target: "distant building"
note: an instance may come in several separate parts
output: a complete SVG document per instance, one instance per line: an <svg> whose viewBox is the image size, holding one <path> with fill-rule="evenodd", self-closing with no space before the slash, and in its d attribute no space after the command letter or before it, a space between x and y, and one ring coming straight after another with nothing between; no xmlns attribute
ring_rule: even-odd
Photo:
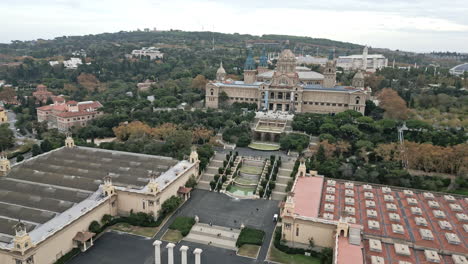
<svg viewBox="0 0 468 264"><path fill-rule="evenodd" d="M86 51L83 49L78 50L73 52L72 53L73 56L82 57L86 57L87 55Z"/></svg>
<svg viewBox="0 0 468 264"><path fill-rule="evenodd" d="M333 114L348 110L354 110L364 114L365 102L370 96L370 89L364 88L364 77L361 73L356 75L351 86L342 86L336 84L336 61L331 55L327 61L323 74L312 71L306 67L297 67L296 58L290 49L286 49L281 53L275 70L269 70L267 64L268 58L265 53L261 57L257 68L251 54L247 57L244 68L244 81L234 81L226 78L226 73L221 64L218 70L215 81L210 81L206 86L206 96L205 100L207 108L218 108L220 104L219 97L224 92L229 97L226 103L231 104L235 102L256 104L258 109L262 110L301 113L307 112Z"/></svg>
<svg viewBox="0 0 468 264"><path fill-rule="evenodd" d="M63 62L65 68L70 69L77 69L79 65L83 64L81 58L70 58L70 59Z"/></svg>
<svg viewBox="0 0 468 264"><path fill-rule="evenodd" d="M47 121L48 127L51 128L56 128L60 131L67 131L73 127L84 127L90 121L103 114L98 109L103 106L100 102L96 101L87 101L83 102L69 101L67 102L63 101L62 103L58 102L53 104L40 107L37 108L37 118L38 122Z"/></svg>
<svg viewBox="0 0 468 264"><path fill-rule="evenodd" d="M363 54L359 55L339 56L337 60L337 67L341 67L345 70L362 70L368 72L374 72L378 69L380 69L388 66L388 59L383 56L384 55L378 54L368 54L368 49L366 46L363 51Z"/></svg>
<svg viewBox="0 0 468 264"><path fill-rule="evenodd" d="M36 87L36 91L34 92L33 93L33 97L35 97L37 101L42 103L45 104L49 98L55 103L64 103L65 101L65 99L64 98L60 96L56 96L51 92L47 90L47 86L41 84Z"/></svg>
<svg viewBox="0 0 468 264"><path fill-rule="evenodd" d="M316 57L308 55L304 56L301 56L297 57L297 62L295 62L299 65L303 64L310 65L316 65L325 66L326 62L327 62L327 58L321 57Z"/></svg>
<svg viewBox="0 0 468 264"><path fill-rule="evenodd" d="M140 92L144 92L149 90L152 84L155 84L155 82L153 82L148 79L144 81L145 82L139 83L137 85L139 93Z"/></svg>
<svg viewBox="0 0 468 264"><path fill-rule="evenodd" d="M140 58L144 57L148 57L152 60L159 59L163 59L164 54L154 47L143 47L142 49L138 50L133 50L131 53L133 57L137 57Z"/></svg>
<svg viewBox="0 0 468 264"><path fill-rule="evenodd" d="M455 75L462 75L465 73L463 72L468 72L468 63L463 63L465 64L461 64L454 67L449 70L450 74Z"/></svg>
<svg viewBox="0 0 468 264"><path fill-rule="evenodd" d="M4 108L0 107L0 124L3 124L8 122L8 119L6 111Z"/></svg>

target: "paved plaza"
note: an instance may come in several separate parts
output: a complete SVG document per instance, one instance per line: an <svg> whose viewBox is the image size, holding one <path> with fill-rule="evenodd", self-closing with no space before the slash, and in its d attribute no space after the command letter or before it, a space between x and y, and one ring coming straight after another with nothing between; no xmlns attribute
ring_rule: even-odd
<svg viewBox="0 0 468 264"><path fill-rule="evenodd" d="M181 264L179 248L183 245L189 246L188 264L194 263L193 249L198 248L203 250L201 256L202 264L237 264L264 263L275 225L273 221L273 215L278 212L278 201L256 200L240 200L231 198L225 195L202 190L193 190L191 199L181 207L161 229L153 239L115 232L108 232L95 242L95 245L86 252L80 254L68 263L73 264L124 264L133 263L154 264L154 248L152 244L155 239L160 239L176 216L199 216L200 222L230 228L239 228L242 223L248 227L265 230L266 235L257 260L238 256L235 251L211 246L206 244L183 241L179 242L174 249L174 264ZM166 241L161 246L163 264L167 264L167 256Z"/></svg>

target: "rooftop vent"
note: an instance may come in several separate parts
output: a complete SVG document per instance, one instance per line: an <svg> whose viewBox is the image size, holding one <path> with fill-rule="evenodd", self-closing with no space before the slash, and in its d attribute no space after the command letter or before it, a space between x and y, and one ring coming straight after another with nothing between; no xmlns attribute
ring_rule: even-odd
<svg viewBox="0 0 468 264"><path fill-rule="evenodd" d="M333 214L328 213L324 213L323 216L323 218L329 220L333 220L334 216Z"/></svg>
<svg viewBox="0 0 468 264"><path fill-rule="evenodd" d="M382 245L380 240L373 239L369 239L369 243L370 251L377 252L382 252Z"/></svg>
<svg viewBox="0 0 468 264"><path fill-rule="evenodd" d="M400 220L400 215L395 213L389 213L389 217L391 221L399 222Z"/></svg>
<svg viewBox="0 0 468 264"><path fill-rule="evenodd" d="M444 212L440 210L433 210L433 213L436 218L445 218L446 216Z"/></svg>
<svg viewBox="0 0 468 264"><path fill-rule="evenodd" d="M391 195L384 195L384 200L387 202L393 202L394 201L394 197Z"/></svg>
<svg viewBox="0 0 468 264"><path fill-rule="evenodd" d="M421 208L417 207L411 207L411 210L412 214L417 215L422 215L422 211Z"/></svg>
<svg viewBox="0 0 468 264"><path fill-rule="evenodd" d="M368 220L368 225L369 229L377 230L380 229L380 225L379 222L378 222L374 220Z"/></svg>
<svg viewBox="0 0 468 264"><path fill-rule="evenodd" d="M450 244L454 244L457 245L461 243L461 241L459 237L454 233L445 233L445 236L447 240Z"/></svg>
<svg viewBox="0 0 468 264"><path fill-rule="evenodd" d="M430 208L440 208L440 206L438 202L434 201L429 201L428 203Z"/></svg>
<svg viewBox="0 0 468 264"><path fill-rule="evenodd" d="M452 225L447 221L438 221L440 228L444 230L452 230Z"/></svg>
<svg viewBox="0 0 468 264"><path fill-rule="evenodd" d="M349 223L355 224L356 222L356 218L354 217L349 216L345 218L345 220L348 224Z"/></svg>
<svg viewBox="0 0 468 264"><path fill-rule="evenodd" d="M373 208L376 206L375 202L370 200L367 200L365 201L366 207Z"/></svg>
<svg viewBox="0 0 468 264"><path fill-rule="evenodd" d="M352 190L345 190L345 196L349 196L353 197L354 195L354 191Z"/></svg>
<svg viewBox="0 0 468 264"><path fill-rule="evenodd" d="M422 238L422 239L427 240L434 240L434 237L432 231L428 229L420 229L419 231Z"/></svg>
<svg viewBox="0 0 468 264"><path fill-rule="evenodd" d="M392 203L386 203L386 207L388 211L396 211L397 209L396 205Z"/></svg>
<svg viewBox="0 0 468 264"><path fill-rule="evenodd" d="M452 202L456 200L454 196L450 195L444 195L444 199L447 201L452 201Z"/></svg>
<svg viewBox="0 0 468 264"><path fill-rule="evenodd" d="M433 193L425 192L424 193L424 198L429 199L433 199L434 198L434 194Z"/></svg>
<svg viewBox="0 0 468 264"><path fill-rule="evenodd" d="M402 225L398 224L392 224L392 229L393 233L402 234L404 234L404 229Z"/></svg>
<svg viewBox="0 0 468 264"><path fill-rule="evenodd" d="M364 195L366 199L373 199L374 198L374 194L371 192L365 192Z"/></svg>
<svg viewBox="0 0 468 264"><path fill-rule="evenodd" d="M325 211L329 212L333 212L334 210L334 205L332 204L327 203L324 207L325 207Z"/></svg>
<svg viewBox="0 0 468 264"><path fill-rule="evenodd" d="M377 218L377 211L372 209L368 209L367 212L366 211L368 217L371 218Z"/></svg>
<svg viewBox="0 0 468 264"><path fill-rule="evenodd" d="M466 257L461 255L452 255L452 259L454 263L455 264L468 264L468 261Z"/></svg>
<svg viewBox="0 0 468 264"><path fill-rule="evenodd" d="M346 197L345 200L345 204L348 205L354 205L355 201L354 198Z"/></svg>
<svg viewBox="0 0 468 264"><path fill-rule="evenodd" d="M363 189L366 190L372 190L372 186L367 184L365 185L363 185Z"/></svg>
<svg viewBox="0 0 468 264"><path fill-rule="evenodd" d="M464 231L468 233L468 224L464 224L463 227L463 229L466 230Z"/></svg>
<svg viewBox="0 0 468 264"><path fill-rule="evenodd" d="M355 208L353 207L346 206L345 208L345 212L349 215L355 215Z"/></svg>
<svg viewBox="0 0 468 264"><path fill-rule="evenodd" d="M423 226L427 226L427 224L428 224L426 219L422 217L416 217L415 219L416 225Z"/></svg>
<svg viewBox="0 0 468 264"><path fill-rule="evenodd" d="M468 222L468 216L466 214L462 213L458 213L457 212L456 217L459 221Z"/></svg>
<svg viewBox="0 0 468 264"><path fill-rule="evenodd" d="M394 244L395 251L398 255L409 256L411 255L410 249L409 249L408 245L400 244L396 244L398 243Z"/></svg>
<svg viewBox="0 0 468 264"><path fill-rule="evenodd" d="M424 250L424 254L426 258L427 261L436 263L440 263L440 258L437 252L433 250Z"/></svg>
<svg viewBox="0 0 468 264"><path fill-rule="evenodd" d="M450 205L449 205L452 211L463 211L461 206L458 204L451 203Z"/></svg>
<svg viewBox="0 0 468 264"><path fill-rule="evenodd" d="M327 187L327 189L326 189L328 194L334 194L335 192L335 188L333 187Z"/></svg>
<svg viewBox="0 0 468 264"><path fill-rule="evenodd" d="M354 188L354 184L350 182L346 182L345 184L345 188L347 189L351 189Z"/></svg>
<svg viewBox="0 0 468 264"><path fill-rule="evenodd" d="M327 185L330 186L335 186L336 185L336 181L334 180L327 180Z"/></svg>
<svg viewBox="0 0 468 264"><path fill-rule="evenodd" d="M416 199L414 198L407 198L407 200L408 204L413 205L417 205L418 203Z"/></svg>
<svg viewBox="0 0 468 264"><path fill-rule="evenodd" d="M371 264L385 264L384 258L379 256L371 256Z"/></svg>
<svg viewBox="0 0 468 264"><path fill-rule="evenodd" d="M413 196L414 195L413 191L409 190L404 190L403 192L405 196Z"/></svg>
<svg viewBox="0 0 468 264"><path fill-rule="evenodd" d="M382 192L385 193L391 193L391 188L387 187L382 187Z"/></svg>
<svg viewBox="0 0 468 264"><path fill-rule="evenodd" d="M334 202L335 198L335 196L333 195L326 195L325 198L327 202Z"/></svg>

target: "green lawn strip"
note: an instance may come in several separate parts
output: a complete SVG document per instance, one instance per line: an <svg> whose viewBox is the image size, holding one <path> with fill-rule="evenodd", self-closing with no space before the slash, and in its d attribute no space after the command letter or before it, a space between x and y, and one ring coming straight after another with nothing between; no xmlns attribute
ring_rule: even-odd
<svg viewBox="0 0 468 264"><path fill-rule="evenodd" d="M236 242L236 247L240 247L245 244L256 245L257 245L261 246L265 233L263 230L260 230L246 227L242 229L240 234Z"/></svg>
<svg viewBox="0 0 468 264"><path fill-rule="evenodd" d="M165 241L171 242L175 243L181 241L183 237L180 231L178 230L176 230L168 229L161 239Z"/></svg>
<svg viewBox="0 0 468 264"><path fill-rule="evenodd" d="M287 264L319 264L320 262L319 258L304 255L296 254L289 254L279 251L273 244L270 249L269 261L270 260L276 262Z"/></svg>
<svg viewBox="0 0 468 264"><path fill-rule="evenodd" d="M257 143L253 143L249 145L248 146L248 147L253 149L260 150L270 151L279 150L280 148L280 146L276 145L261 144Z"/></svg>
<svg viewBox="0 0 468 264"><path fill-rule="evenodd" d="M237 253L238 255L252 258L256 258L258 254L260 247L260 246L255 245L243 244L239 249Z"/></svg>
<svg viewBox="0 0 468 264"><path fill-rule="evenodd" d="M185 237L190 231L192 227L195 223L195 219L192 217L177 217L171 224L169 227L169 229L176 230L180 231L182 236L184 236Z"/></svg>
<svg viewBox="0 0 468 264"><path fill-rule="evenodd" d="M240 171L247 174L260 174L262 172L262 168L260 167L248 166L244 166L242 167L241 167Z"/></svg>

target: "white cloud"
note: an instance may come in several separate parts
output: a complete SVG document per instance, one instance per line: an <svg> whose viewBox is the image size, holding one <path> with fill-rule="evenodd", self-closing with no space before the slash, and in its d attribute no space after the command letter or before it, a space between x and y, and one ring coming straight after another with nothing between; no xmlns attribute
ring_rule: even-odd
<svg viewBox="0 0 468 264"><path fill-rule="evenodd" d="M327 38L389 48L421 51L442 50L468 51L464 43L468 43L468 21L462 21L459 10L468 10L468 3L455 1L451 4L454 14L448 13L446 6L439 6L441 12L437 13L435 3L443 1L432 0L428 2L417 1L411 2L394 0L377 2L352 0L328 1L329 5L307 1L299 1L293 0L284 7L284 1L208 1L171 0L167 1L134 0L130 2L121 0L103 0L99 1L87 0L76 1L50 0L40 4L34 1L28 1L0 3L0 8L8 8L9 12L0 17L0 24L9 26L0 28L0 43L16 39L52 38L56 36L91 34L140 28L177 29L199 31L203 29L229 33L272 34L284 34ZM432 16L425 16L421 9L425 2L427 13L436 14Z"/></svg>

